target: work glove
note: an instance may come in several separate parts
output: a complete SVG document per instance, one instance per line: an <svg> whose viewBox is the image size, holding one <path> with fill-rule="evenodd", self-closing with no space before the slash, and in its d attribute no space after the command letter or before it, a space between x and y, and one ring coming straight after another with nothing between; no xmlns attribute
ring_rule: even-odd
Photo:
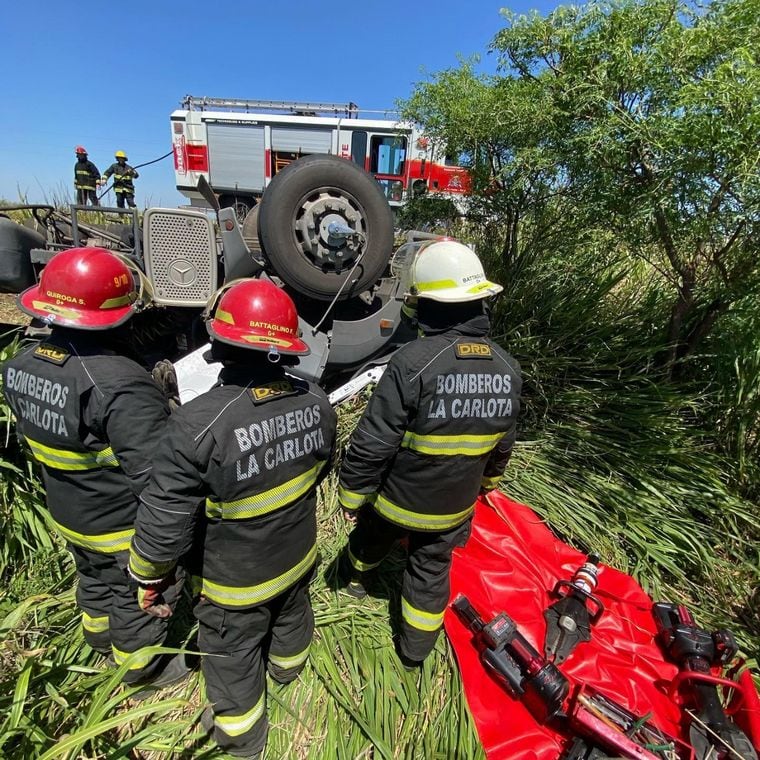
<svg viewBox="0 0 760 760"><path fill-rule="evenodd" d="M151 374L154 380L168 401L172 411L178 408L181 404L176 373L174 366L170 361L164 359L157 362L154 367Z"/></svg>
<svg viewBox="0 0 760 760"><path fill-rule="evenodd" d="M172 609L163 596L164 592L175 584L176 580L173 572L168 576L161 580L151 584L140 583L137 594L138 604L145 613L154 617L165 619L172 615Z"/></svg>

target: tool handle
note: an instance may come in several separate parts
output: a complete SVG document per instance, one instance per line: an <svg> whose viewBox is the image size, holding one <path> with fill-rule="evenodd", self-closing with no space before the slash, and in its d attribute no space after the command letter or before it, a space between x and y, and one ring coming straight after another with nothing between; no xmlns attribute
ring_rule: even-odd
<svg viewBox="0 0 760 760"><path fill-rule="evenodd" d="M485 624L483 620L479 615L466 596L460 593L451 606L459 618L469 629L475 633L479 633L483 628Z"/></svg>
<svg viewBox="0 0 760 760"><path fill-rule="evenodd" d="M581 598L585 603L589 614L589 618L592 623L596 623L605 610L603 603L596 597L592 594L578 587L569 580L561 580L556 583L553 593L560 598L573 594Z"/></svg>

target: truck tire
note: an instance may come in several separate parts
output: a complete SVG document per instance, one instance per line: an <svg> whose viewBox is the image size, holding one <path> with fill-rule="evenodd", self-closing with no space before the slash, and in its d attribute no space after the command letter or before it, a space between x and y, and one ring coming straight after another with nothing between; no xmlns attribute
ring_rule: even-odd
<svg viewBox="0 0 760 760"><path fill-rule="evenodd" d="M386 199L376 181L360 167L348 160L329 155L310 155L301 158L287 166L274 177L260 203L258 231L262 250L277 275L288 285L300 293L319 300L332 300L340 290L340 300L348 299L365 291L378 280L385 270L393 249L393 216ZM332 221L349 226L363 235L363 241L356 249L349 246L346 241L328 237L327 228ZM363 249L363 255L345 287L341 289Z"/></svg>
<svg viewBox="0 0 760 760"><path fill-rule="evenodd" d="M260 253L261 249L258 232L258 222L260 205L256 205L248 212L242 224L242 235L250 251L256 253Z"/></svg>
<svg viewBox="0 0 760 760"><path fill-rule="evenodd" d="M224 194L219 196L219 204L221 208L233 207L235 210L235 214L239 224L242 224L245 218L248 214L256 205L256 201L253 197L245 195L228 195Z"/></svg>

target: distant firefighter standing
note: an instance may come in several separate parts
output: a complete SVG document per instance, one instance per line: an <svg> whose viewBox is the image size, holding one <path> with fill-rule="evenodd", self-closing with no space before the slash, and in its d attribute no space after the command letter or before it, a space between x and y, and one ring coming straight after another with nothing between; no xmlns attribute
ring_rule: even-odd
<svg viewBox="0 0 760 760"><path fill-rule="evenodd" d="M134 193L135 193L133 180L139 177L138 172L132 167L127 164L127 156L124 151L119 150L115 152L116 162L111 165L103 174L102 181L104 183L108 181L109 177L113 176L113 188L116 195L116 205L120 208L127 206L131 208L135 208Z"/></svg>
<svg viewBox="0 0 760 760"><path fill-rule="evenodd" d="M86 150L83 146L77 146L75 152L77 159L74 169L74 183L76 191L76 202L80 205L86 205L88 201L94 206L98 206L99 203L96 192L96 187L100 180L100 172L94 163L88 159L88 154Z"/></svg>

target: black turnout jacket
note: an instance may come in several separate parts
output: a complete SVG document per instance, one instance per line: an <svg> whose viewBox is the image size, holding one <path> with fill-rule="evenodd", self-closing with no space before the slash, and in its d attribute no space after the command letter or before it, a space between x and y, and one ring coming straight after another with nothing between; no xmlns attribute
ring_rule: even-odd
<svg viewBox="0 0 760 760"><path fill-rule="evenodd" d="M17 420L17 433L26 443L37 461L41 464L48 508L62 535L73 544L102 554L128 550L141 492L149 480L153 454L169 413L167 401L147 371L130 359L103 349L96 334L55 331L49 338L24 350L6 363L3 369L3 390Z"/></svg>
<svg viewBox="0 0 760 760"><path fill-rule="evenodd" d="M337 418L324 392L317 385L286 376L280 368L253 370L231 365L222 370L218 385L180 408L172 416L156 453L151 481L142 495L130 557L130 573L140 581L149 583L165 576L181 556L195 547L187 559L192 572L202 577L202 596L223 608L238 609L259 605L282 593L312 569L316 559L316 486L330 468Z"/></svg>
<svg viewBox="0 0 760 760"><path fill-rule="evenodd" d="M339 501L344 509L356 510L366 501L371 500L376 511L391 522L412 530L441 531L455 527L470 518L480 487L495 487L507 463L514 443L521 387L520 367L516 360L487 338L489 319L479 315L463 323L416 340L400 349L390 360L351 439L340 473Z"/></svg>

